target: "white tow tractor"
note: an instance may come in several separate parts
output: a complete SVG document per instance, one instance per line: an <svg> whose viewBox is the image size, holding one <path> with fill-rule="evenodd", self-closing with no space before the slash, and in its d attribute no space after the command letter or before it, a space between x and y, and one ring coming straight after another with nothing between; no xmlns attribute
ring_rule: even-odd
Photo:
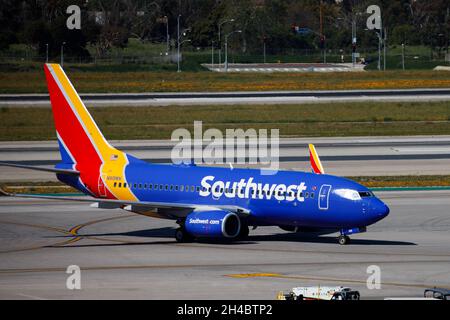
<svg viewBox="0 0 450 320"><path fill-rule="evenodd" d="M337 286L339 287L326 287L317 286L313 287L296 287L286 294L280 291L277 296L277 300L292 300L296 301L309 300L359 300L360 296L359 292L347 287Z"/></svg>

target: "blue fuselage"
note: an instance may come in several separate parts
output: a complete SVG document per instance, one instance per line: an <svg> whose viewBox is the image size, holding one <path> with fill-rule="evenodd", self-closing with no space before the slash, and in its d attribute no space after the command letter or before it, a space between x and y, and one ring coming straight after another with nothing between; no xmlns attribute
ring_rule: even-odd
<svg viewBox="0 0 450 320"><path fill-rule="evenodd" d="M129 188L140 201L176 203L189 203L208 206L230 205L245 208L250 212L248 219L250 225L272 225L338 229L368 226L382 219L388 215L390 209L367 188L353 181L335 176L291 171L280 171L272 175L263 175L259 169L238 169L210 167L149 164L128 155L129 162L124 173Z"/></svg>

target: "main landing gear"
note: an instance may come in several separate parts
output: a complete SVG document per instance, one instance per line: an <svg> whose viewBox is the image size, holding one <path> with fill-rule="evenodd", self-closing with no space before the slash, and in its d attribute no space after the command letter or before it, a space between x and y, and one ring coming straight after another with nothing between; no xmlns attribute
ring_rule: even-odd
<svg viewBox="0 0 450 320"><path fill-rule="evenodd" d="M347 236L342 234L338 237L338 243L341 245L345 245L349 243L351 239Z"/></svg>
<svg viewBox="0 0 450 320"><path fill-rule="evenodd" d="M175 234L175 238L177 242L182 243L192 242L193 241L193 237L187 232L186 231L183 227L180 227L176 230Z"/></svg>
<svg viewBox="0 0 450 320"><path fill-rule="evenodd" d="M240 232L236 238L238 239L236 240L245 240L247 239L249 235L249 230L250 232L248 225L245 224L241 224Z"/></svg>

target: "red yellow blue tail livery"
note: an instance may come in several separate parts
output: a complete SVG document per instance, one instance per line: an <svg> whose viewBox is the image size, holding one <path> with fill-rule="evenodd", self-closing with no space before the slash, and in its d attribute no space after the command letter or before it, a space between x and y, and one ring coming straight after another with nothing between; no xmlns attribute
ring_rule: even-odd
<svg viewBox="0 0 450 320"><path fill-rule="evenodd" d="M273 175L265 175L256 169L241 169L179 165L152 164L138 159L115 148L108 143L91 116L62 68L56 64L45 64L45 71L61 158L60 162L53 168L46 168L4 163L0 165L51 172L56 174L59 180L83 192L89 197L59 197L2 193L10 196L90 202L94 202L97 207L107 209L121 209L147 216L174 220L179 226L175 233L176 240L180 242L192 241L198 238L213 238L239 240L248 236L250 226L278 226L284 230L305 232L314 231L339 232L339 244L348 244L350 234L365 232L366 227L386 217L390 209L367 188L353 181L339 177L325 174L322 164L313 145L309 145L311 165L314 173L305 172L279 171Z"/></svg>
<svg viewBox="0 0 450 320"><path fill-rule="evenodd" d="M319 174L323 174L325 173L321 162L318 154L316 151L315 147L313 144L309 144L309 148L310 160L311 165L314 173Z"/></svg>

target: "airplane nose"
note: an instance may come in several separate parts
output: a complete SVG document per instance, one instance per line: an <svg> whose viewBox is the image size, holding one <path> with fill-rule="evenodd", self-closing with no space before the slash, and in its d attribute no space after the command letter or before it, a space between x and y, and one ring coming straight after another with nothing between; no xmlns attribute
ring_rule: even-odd
<svg viewBox="0 0 450 320"><path fill-rule="evenodd" d="M383 202L377 198L371 198L367 203L367 208L365 222L367 225L372 224L383 219L389 214L390 210L388 206Z"/></svg>
<svg viewBox="0 0 450 320"><path fill-rule="evenodd" d="M382 218L384 218L390 213L390 209L389 208L386 204L382 203L380 210L380 216L381 214Z"/></svg>
<svg viewBox="0 0 450 320"><path fill-rule="evenodd" d="M390 209L389 208L385 203L380 200L378 200L372 211L378 220L380 220L384 218L390 213Z"/></svg>

